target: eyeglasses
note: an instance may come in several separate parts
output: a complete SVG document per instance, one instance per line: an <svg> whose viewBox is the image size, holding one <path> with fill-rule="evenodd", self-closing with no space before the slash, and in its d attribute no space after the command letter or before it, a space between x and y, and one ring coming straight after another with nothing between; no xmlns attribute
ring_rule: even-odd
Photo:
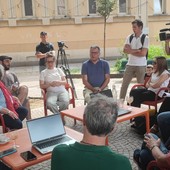
<svg viewBox="0 0 170 170"><path fill-rule="evenodd" d="M90 52L93 54L98 54L100 52Z"/></svg>
<svg viewBox="0 0 170 170"><path fill-rule="evenodd" d="M158 63L155 61L153 61L153 65L156 65Z"/></svg>
<svg viewBox="0 0 170 170"><path fill-rule="evenodd" d="M55 61L47 61L47 63L53 63Z"/></svg>

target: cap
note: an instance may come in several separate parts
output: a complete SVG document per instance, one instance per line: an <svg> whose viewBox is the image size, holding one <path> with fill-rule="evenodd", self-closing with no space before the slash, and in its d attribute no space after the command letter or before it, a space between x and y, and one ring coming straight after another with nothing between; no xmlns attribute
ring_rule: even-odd
<svg viewBox="0 0 170 170"><path fill-rule="evenodd" d="M0 61L2 61L6 59L8 59L12 60L12 57L2 55L1 57L0 55Z"/></svg>
<svg viewBox="0 0 170 170"><path fill-rule="evenodd" d="M43 31L43 32L40 33L40 35L47 35L47 33Z"/></svg>

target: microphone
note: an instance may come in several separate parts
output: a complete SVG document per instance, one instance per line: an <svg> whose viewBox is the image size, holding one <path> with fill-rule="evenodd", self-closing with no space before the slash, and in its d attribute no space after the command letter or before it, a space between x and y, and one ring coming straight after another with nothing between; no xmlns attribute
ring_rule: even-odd
<svg viewBox="0 0 170 170"><path fill-rule="evenodd" d="M166 23L166 25L170 25L170 23Z"/></svg>
<svg viewBox="0 0 170 170"><path fill-rule="evenodd" d="M169 31L170 29L170 28L165 28L167 29L161 29L160 32Z"/></svg>

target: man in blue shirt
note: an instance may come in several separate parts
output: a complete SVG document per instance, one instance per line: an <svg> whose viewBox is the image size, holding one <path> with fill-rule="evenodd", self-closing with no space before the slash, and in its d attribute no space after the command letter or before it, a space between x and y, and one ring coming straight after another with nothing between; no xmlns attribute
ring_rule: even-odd
<svg viewBox="0 0 170 170"><path fill-rule="evenodd" d="M110 80L110 70L108 62L104 60L100 59L100 48L97 46L91 46L90 49L90 59L84 62L82 66L82 70L81 71L83 84L85 85L84 94L85 102L87 102L87 104L90 100L90 94L93 93L97 93L107 89L108 84Z"/></svg>

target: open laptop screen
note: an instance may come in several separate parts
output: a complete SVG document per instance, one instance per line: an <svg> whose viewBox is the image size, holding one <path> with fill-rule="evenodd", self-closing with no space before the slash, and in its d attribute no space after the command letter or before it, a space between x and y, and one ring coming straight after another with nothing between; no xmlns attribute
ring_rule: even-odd
<svg viewBox="0 0 170 170"><path fill-rule="evenodd" d="M52 138L63 135L65 134L65 130L63 124L60 114L55 114L53 115L52 115L35 119L29 120L27 122L27 126L30 137L32 143L36 143L36 142L51 138Z"/></svg>

